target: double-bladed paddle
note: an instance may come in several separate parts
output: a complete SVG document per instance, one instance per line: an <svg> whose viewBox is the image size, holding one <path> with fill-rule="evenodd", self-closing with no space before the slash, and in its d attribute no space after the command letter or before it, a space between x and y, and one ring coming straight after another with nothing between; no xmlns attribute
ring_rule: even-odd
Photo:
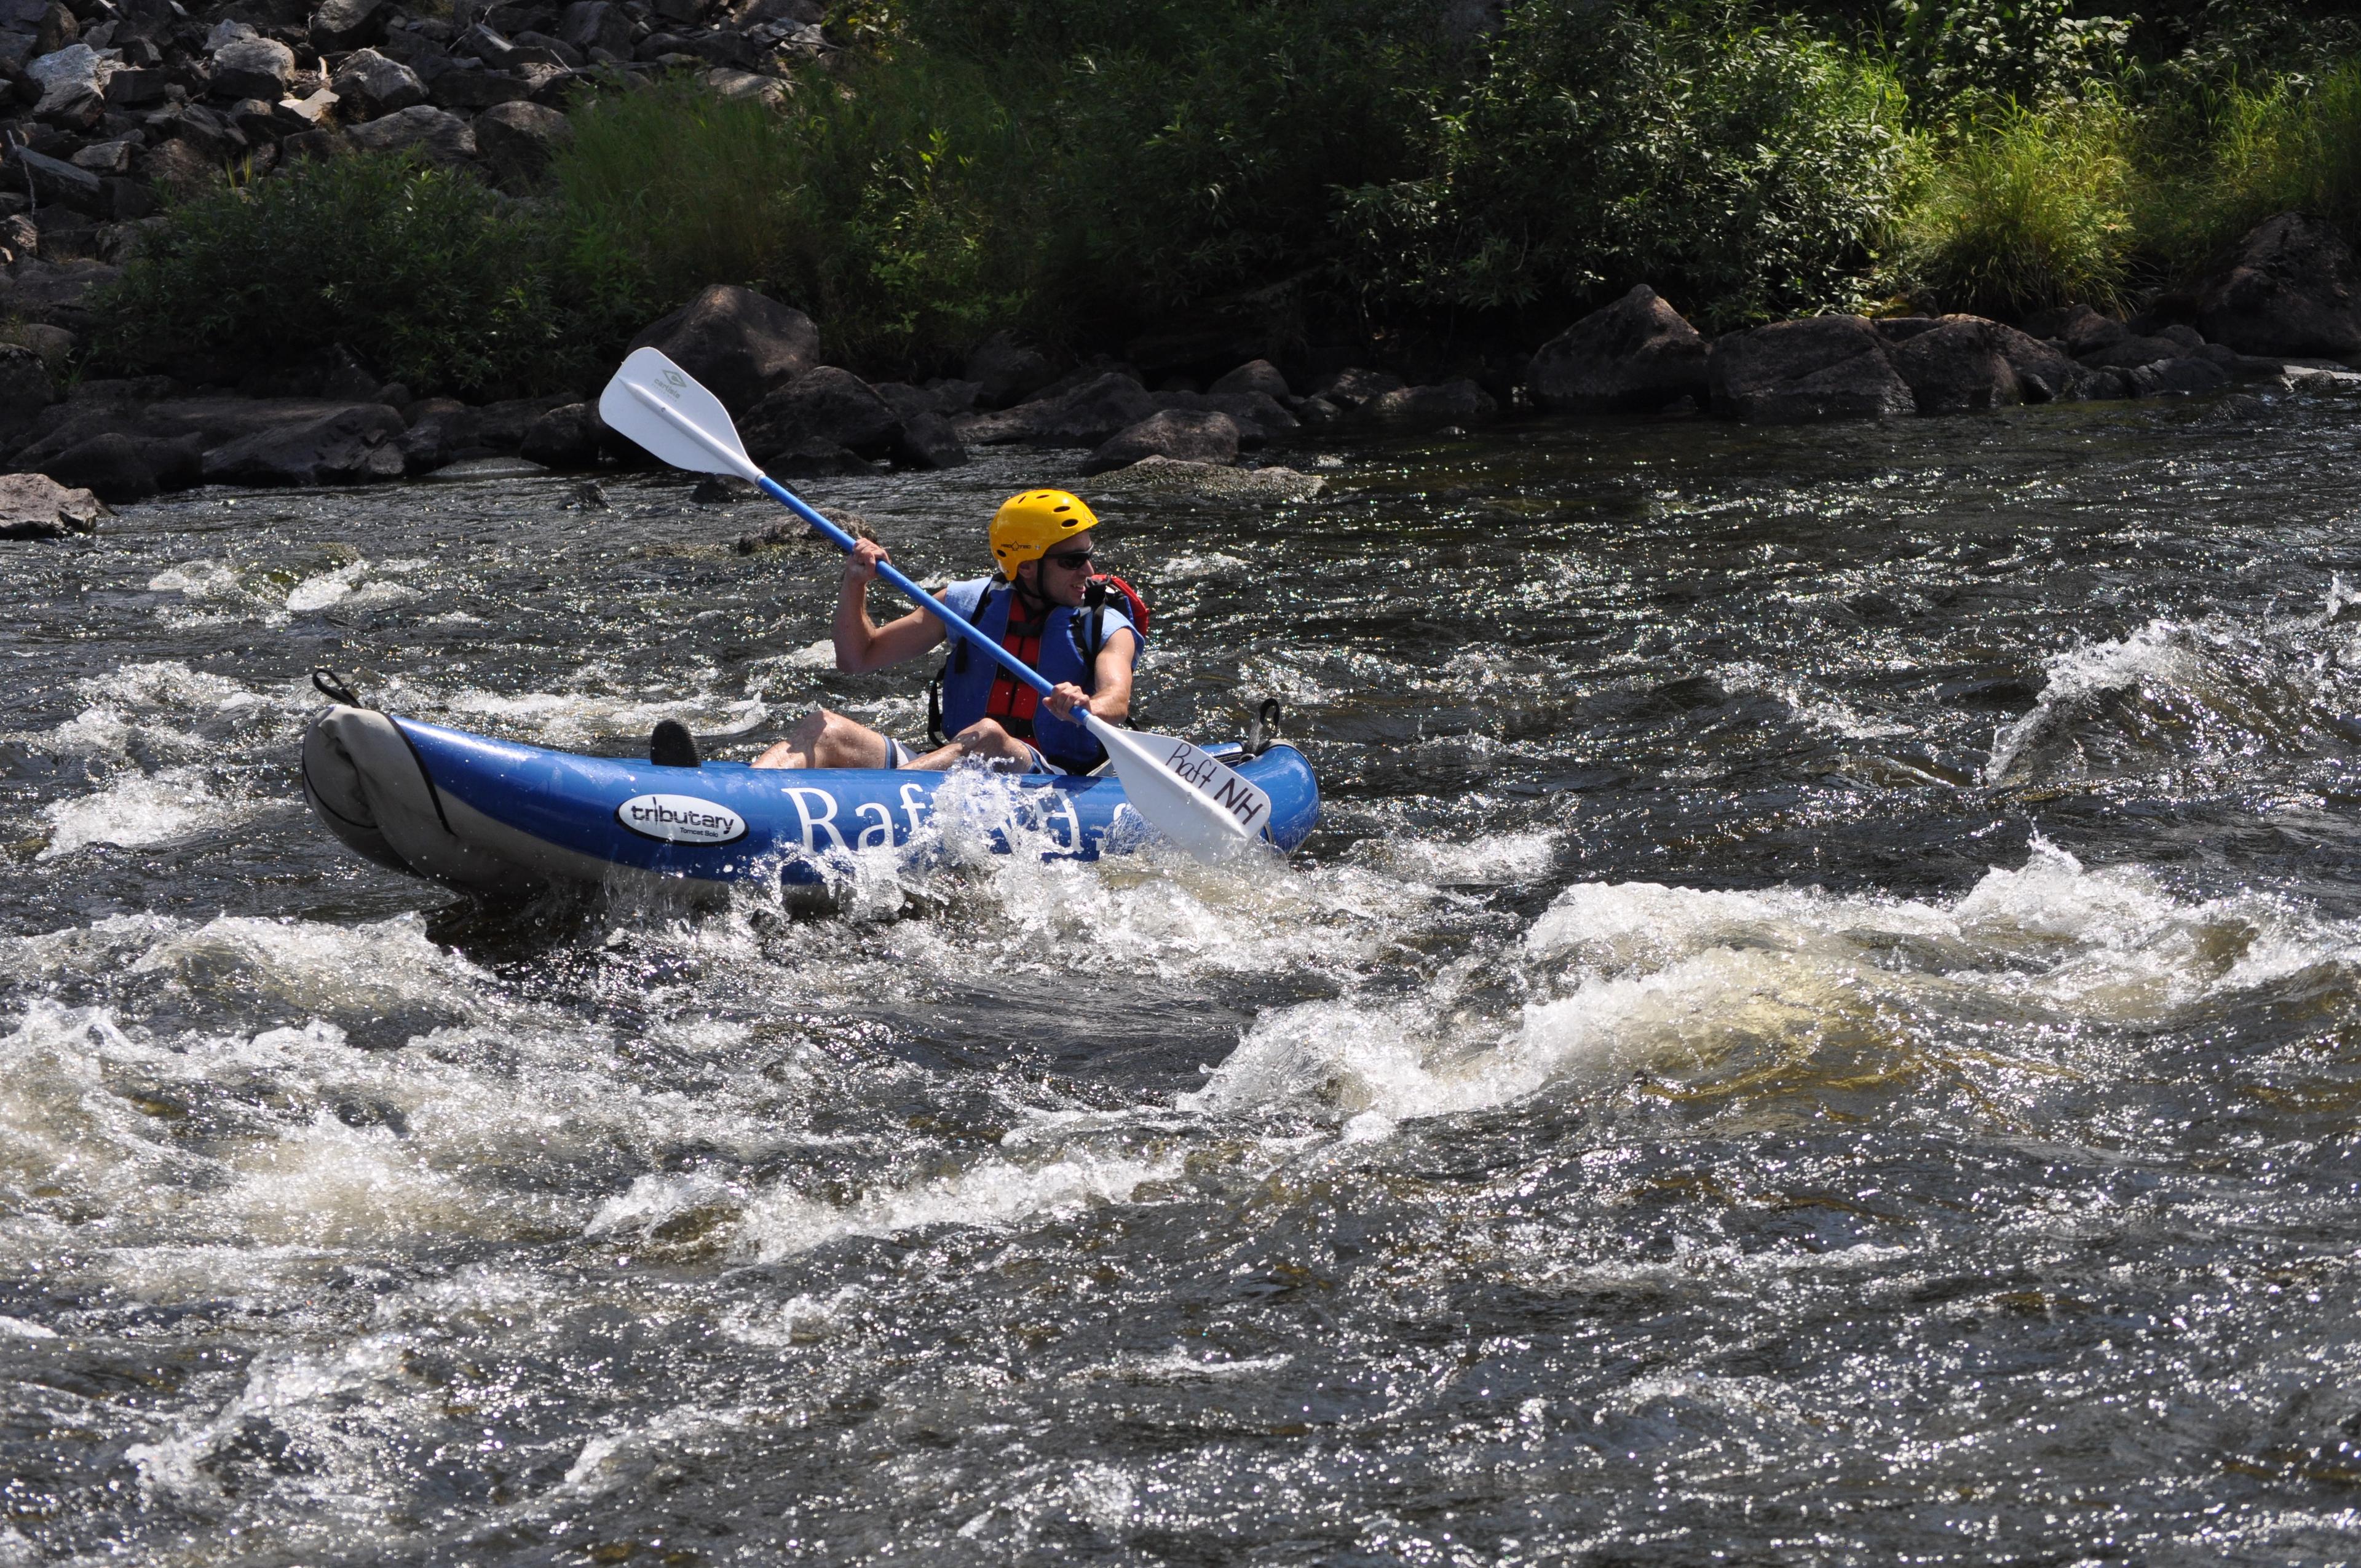
<svg viewBox="0 0 2361 1568"><path fill-rule="evenodd" d="M1117 728L1080 707L1076 711L1109 756L1133 808L1152 827L1201 860L1213 861L1258 839L1268 823L1271 808L1268 794L1188 741ZM763 472L748 456L729 413L710 392L656 348L642 347L629 356L602 393L598 410L604 422L670 466L694 471L734 475L754 484L850 554L856 540ZM888 562L880 562L877 575L1046 698L1053 685Z"/></svg>

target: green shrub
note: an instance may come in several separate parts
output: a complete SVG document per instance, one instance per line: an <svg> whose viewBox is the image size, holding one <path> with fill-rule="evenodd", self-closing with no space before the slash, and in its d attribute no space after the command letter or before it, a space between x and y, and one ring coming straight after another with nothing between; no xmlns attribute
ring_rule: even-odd
<svg viewBox="0 0 2361 1568"><path fill-rule="evenodd" d="M2342 227L2348 238L2361 243L2361 61L2352 61L2313 82L2282 77L2259 92L2234 88L2218 100L2212 155L2201 175L2176 186L2176 199L2161 203L2150 224L2159 247L2183 261L2182 271L2209 265L2255 225L2277 213L2299 209L2329 218Z"/></svg>
<svg viewBox="0 0 2361 1568"><path fill-rule="evenodd" d="M801 237L791 208L803 167L799 148L781 117L757 99L723 100L688 76L675 76L640 90L608 92L576 105L573 141L552 164L552 181L563 206L577 263L589 271L634 271L652 300L677 303L710 282L760 285L776 275Z"/></svg>
<svg viewBox="0 0 2361 1568"><path fill-rule="evenodd" d="M1593 300L1645 280L1715 328L1824 307L1846 298L1886 219L1901 166L1903 102L1888 76L1784 24L1756 24L1739 7L1666 8L1649 16L1549 0L1533 0L1511 11L1488 69L1437 127L1432 173L1409 182L1353 192L1348 207L1364 287L1431 306L1482 309Z"/></svg>
<svg viewBox="0 0 2361 1568"><path fill-rule="evenodd" d="M1896 27L1891 40L1897 70L1923 115L1949 120L1977 118L2013 106L2027 106L2103 93L2122 70L2132 30L2129 21L2107 15L2082 16L2075 0L1893 0Z"/></svg>
<svg viewBox="0 0 2361 1568"><path fill-rule="evenodd" d="M852 358L875 365L950 369L973 341L1026 317L1042 293L1044 183L1055 163L1016 106L1005 101L984 70L969 61L906 49L895 58L849 69L794 128L800 171L791 204L799 238L777 277L781 287L823 320L831 336Z"/></svg>
<svg viewBox="0 0 2361 1568"><path fill-rule="evenodd" d="M406 156L356 156L323 161L200 196L173 210L94 306L103 323L93 351L100 365L136 369L169 366L197 354L259 367L300 361L339 342L380 373L420 391L497 395L579 385L605 357L636 307L628 280L567 267L563 242L547 221L496 194L471 175L436 170Z"/></svg>
<svg viewBox="0 0 2361 1568"><path fill-rule="evenodd" d="M2046 306L2081 302L2104 309L2122 309L2138 238L2130 215L2137 194L2127 116L2112 104L2093 103L2037 110L2015 109L1959 137L1939 152L1901 221L1897 269L1904 282L1932 291L1945 309L2013 319Z"/></svg>

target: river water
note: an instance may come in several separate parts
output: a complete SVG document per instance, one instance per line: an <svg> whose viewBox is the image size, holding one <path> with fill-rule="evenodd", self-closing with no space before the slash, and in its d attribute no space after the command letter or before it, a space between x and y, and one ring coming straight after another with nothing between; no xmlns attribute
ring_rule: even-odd
<svg viewBox="0 0 2361 1568"><path fill-rule="evenodd" d="M0 921L0 1563L2323 1563L2361 1545L2361 427L2353 403L2243 398L1773 432L1694 422L1555 424L1283 454L1328 485L1297 505L1110 500L1104 547L1159 610L1143 706L1159 729L1235 736L1250 697L1276 694L1327 792L1323 828L1288 863L1211 871L1154 856L1087 867L972 857L864 868L840 915L801 916L751 891L713 914L574 897L489 909L358 862L308 819L294 778L311 664L335 664L390 709L553 745L627 752L664 716L744 757L819 699L916 739L923 679L829 670L829 557L730 547L775 514L651 475L606 480L604 507L555 478L311 495L200 492L128 511L95 541L10 545L0 759L9 890ZM1072 466L1000 454L948 475L815 482L927 576L977 571L989 507Z"/></svg>

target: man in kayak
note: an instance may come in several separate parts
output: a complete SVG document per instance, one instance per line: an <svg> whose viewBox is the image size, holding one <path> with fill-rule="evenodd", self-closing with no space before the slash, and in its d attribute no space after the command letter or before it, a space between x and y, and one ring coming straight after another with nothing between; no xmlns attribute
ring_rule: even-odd
<svg viewBox="0 0 2361 1568"><path fill-rule="evenodd" d="M818 707L753 761L754 768L945 769L966 759L1013 771L1088 773L1106 761L1104 751L1073 712L1078 706L1115 725L1128 716L1139 633L1117 597L1100 608L1085 607L1093 576L1094 515L1077 497L1044 488L1009 498L993 517L988 538L999 574L953 584L939 596L944 603L1050 680L1055 692L1044 699L962 638L953 637L941 678L941 729L949 742L923 755L835 711ZM869 614L867 590L887 552L864 539L848 558L832 632L837 668L861 674L916 659L946 640L949 628L930 611L917 609L880 627Z"/></svg>

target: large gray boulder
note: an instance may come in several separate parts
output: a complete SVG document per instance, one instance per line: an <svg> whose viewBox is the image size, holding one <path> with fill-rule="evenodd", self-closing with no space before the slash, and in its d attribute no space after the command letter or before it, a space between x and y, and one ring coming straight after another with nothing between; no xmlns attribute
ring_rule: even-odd
<svg viewBox="0 0 2361 1568"><path fill-rule="evenodd" d="M820 342L818 329L806 314L737 285L718 284L706 287L687 305L651 324L631 341L630 349L654 345L712 391L733 414L743 414L774 389L807 373L817 362Z"/></svg>
<svg viewBox="0 0 2361 1568"><path fill-rule="evenodd" d="M29 186L36 198L44 204L69 206L78 211L96 214L104 210L104 191L101 175L70 162L45 155L21 145L11 145L6 151L16 177L12 183Z"/></svg>
<svg viewBox="0 0 2361 1568"><path fill-rule="evenodd" d="M65 487L38 473L13 473L0 476L0 539L55 539L72 533L95 532L99 518L111 515L106 506L88 489Z"/></svg>
<svg viewBox="0 0 2361 1568"><path fill-rule="evenodd" d="M889 457L901 436L903 421L890 403L859 378L837 367L817 367L764 397L741 422L741 433L751 454L764 466L841 466L841 454L848 452L862 459Z"/></svg>
<svg viewBox="0 0 2361 1568"><path fill-rule="evenodd" d="M1946 316L1887 346L1892 369L1906 383L1920 414L1987 411L2026 401L2025 390L2007 353L2000 324L1974 315Z"/></svg>
<svg viewBox="0 0 2361 1568"><path fill-rule="evenodd" d="M393 443L406 429L400 413L386 405L359 403L310 418L272 425L203 453L203 476L206 482L252 486L343 485L401 478L404 469L403 451Z"/></svg>
<svg viewBox="0 0 2361 1568"><path fill-rule="evenodd" d="M325 53L352 50L385 40L388 24L396 8L391 0L325 0L309 20L309 34L313 49Z"/></svg>
<svg viewBox="0 0 2361 1568"><path fill-rule="evenodd" d="M1034 396L1055 379L1055 373L1047 358L1038 351L1017 343L1005 332L989 337L970 353L963 367L962 378L978 384L977 402L988 409L1006 408Z"/></svg>
<svg viewBox="0 0 2361 1568"><path fill-rule="evenodd" d="M335 71L330 85L340 100L355 104L365 119L373 119L425 103L427 93L423 82L411 68L370 48L355 50Z"/></svg>
<svg viewBox="0 0 2361 1568"><path fill-rule="evenodd" d="M1201 393L1180 391L1151 394L1159 408L1225 413L1238 427L1242 446L1252 450L1277 437L1299 429L1301 422L1272 395L1265 391L1214 391Z"/></svg>
<svg viewBox="0 0 2361 1568"><path fill-rule="evenodd" d="M467 122L444 109L419 104L368 123L349 127L346 134L355 147L371 152L391 152L415 148L433 161L454 166L473 160L478 150L474 132Z"/></svg>
<svg viewBox="0 0 2361 1568"><path fill-rule="evenodd" d="M84 129L96 126L105 114L105 89L118 64L79 41L28 61L24 71L37 85L41 94L32 113L43 123L69 129Z"/></svg>
<svg viewBox="0 0 2361 1568"><path fill-rule="evenodd" d="M2231 370L2209 358L2191 356L2162 360L2130 368L2126 373L2134 394L2140 397L2197 394L2218 390L2232 380Z"/></svg>
<svg viewBox="0 0 2361 1568"><path fill-rule="evenodd" d="M192 436L166 440L117 432L104 432L77 443L40 464L40 471L61 484L88 489L109 503L122 504L148 499L161 491L186 488L199 482L202 460L198 444Z"/></svg>
<svg viewBox="0 0 2361 1568"><path fill-rule="evenodd" d="M891 406L902 422L902 432L891 453L896 467L932 470L962 465L968 460L966 451L935 392L904 383L884 383L873 389Z"/></svg>
<svg viewBox="0 0 2361 1568"><path fill-rule="evenodd" d="M1024 403L997 413L972 417L954 425L970 444L997 444L1026 441L1043 444L1094 446L1158 411L1157 400L1135 378L1119 371L1104 371L1055 396Z"/></svg>
<svg viewBox="0 0 2361 1568"><path fill-rule="evenodd" d="M85 335L99 323L90 305L90 296L120 278L120 269L94 261L71 261L54 265L40 257L20 258L11 275L0 280L0 314L14 314L29 321L49 323Z"/></svg>
<svg viewBox="0 0 2361 1568"><path fill-rule="evenodd" d="M560 39L587 55L596 49L620 59L628 59L631 51L631 25L622 6L606 0L576 0L565 9L556 32Z"/></svg>
<svg viewBox="0 0 2361 1568"><path fill-rule="evenodd" d="M1472 380L1460 377L1439 384L1400 388L1366 400L1355 412L1359 422L1402 430L1427 429L1462 425L1489 417L1498 408L1494 400Z"/></svg>
<svg viewBox="0 0 2361 1568"><path fill-rule="evenodd" d="M2086 367L2104 369L2128 369L2157 362L2188 356L2191 351L2191 345L2162 335L2127 335L2113 339L2101 347L2079 356L2079 362Z"/></svg>
<svg viewBox="0 0 2361 1568"><path fill-rule="evenodd" d="M2092 381L2087 372L2051 344L2015 328L1994 323L1998 350L2007 361L2026 401L2034 403L2078 399L2090 395Z"/></svg>
<svg viewBox="0 0 2361 1568"><path fill-rule="evenodd" d="M1214 395L1261 393L1279 402L1291 397L1290 388L1283 374L1268 359L1257 358L1238 367L1217 378L1207 390Z"/></svg>
<svg viewBox="0 0 2361 1568"><path fill-rule="evenodd" d="M2035 337L2056 340L2070 356L2077 357L2095 353L2134 334L2123 322L2106 315L2081 302L2041 312L2026 319L2023 328Z"/></svg>
<svg viewBox="0 0 2361 1568"><path fill-rule="evenodd" d="M1409 384L1400 376L1392 372L1353 366L1326 378L1314 389L1313 396L1339 410L1354 411L1371 400L1389 392L1405 389Z"/></svg>
<svg viewBox="0 0 2361 1568"><path fill-rule="evenodd" d="M283 95L296 66L292 49L274 38L258 36L232 38L213 50L209 89L214 96L233 100L255 97L274 103Z"/></svg>
<svg viewBox="0 0 2361 1568"><path fill-rule="evenodd" d="M598 465L609 433L594 405L580 401L554 408L541 414L525 431L520 444L520 455L528 460L555 469L588 469Z"/></svg>
<svg viewBox="0 0 2361 1568"><path fill-rule="evenodd" d="M529 99L535 90L533 82L526 79L522 71L515 73L491 69L462 69L445 70L426 79L429 103L436 108L470 114L500 104Z"/></svg>
<svg viewBox="0 0 2361 1568"><path fill-rule="evenodd" d="M1151 456L1205 463L1234 464L1239 455L1239 427L1224 413L1165 409L1114 434L1095 450L1083 466L1085 474L1097 474L1122 467Z"/></svg>
<svg viewBox="0 0 2361 1568"><path fill-rule="evenodd" d="M1526 380L1534 400L1547 410L1580 413L1651 412L1687 397L1702 408L1708 400L1708 343L1675 309L1645 285L1637 286L1614 302L1581 319L1536 352Z"/></svg>
<svg viewBox="0 0 2361 1568"><path fill-rule="evenodd" d="M43 412L58 400L58 389L49 367L40 356L30 348L11 345L0 345L0 444L14 444L30 432Z"/></svg>
<svg viewBox="0 0 2361 1568"><path fill-rule="evenodd" d="M2361 268L2334 226L2324 219L2288 212L2267 220L2243 238L2234 265L2208 285L2201 297L2197 328L2206 338L2245 355L2297 357L2335 357L2361 353Z"/></svg>
<svg viewBox="0 0 2361 1568"><path fill-rule="evenodd" d="M1860 316L1839 315L1795 320L1727 335L1714 342L1708 359L1708 391L1715 413L1751 422L1798 422L1828 419L1892 417L1909 412L1916 406L1910 388L1894 369L1882 339L1871 323Z"/></svg>
<svg viewBox="0 0 2361 1568"><path fill-rule="evenodd" d="M557 153L572 143L574 128L565 113L531 102L513 102L486 109L473 124L478 148L486 166L498 181L527 188L540 180Z"/></svg>

